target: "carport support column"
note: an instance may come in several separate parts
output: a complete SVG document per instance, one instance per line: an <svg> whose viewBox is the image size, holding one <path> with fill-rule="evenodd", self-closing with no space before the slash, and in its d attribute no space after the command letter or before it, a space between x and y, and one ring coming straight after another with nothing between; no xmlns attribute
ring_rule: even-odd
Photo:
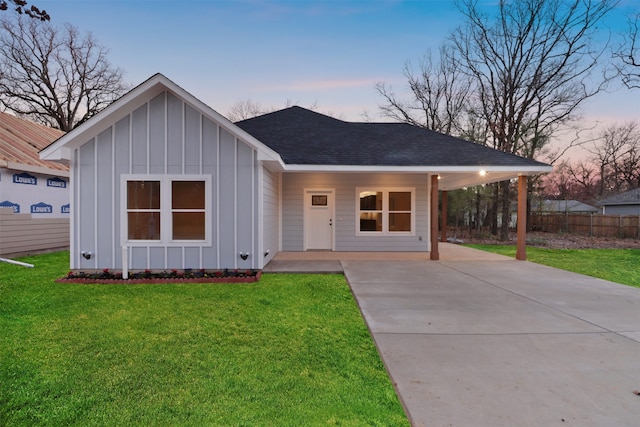
<svg viewBox="0 0 640 427"><path fill-rule="evenodd" d="M526 260L526 234L527 212L527 176L521 174L518 178L518 202L517 225L517 243L516 260Z"/></svg>
<svg viewBox="0 0 640 427"><path fill-rule="evenodd" d="M430 258L432 260L439 260L438 240L438 223L439 225L438 216L438 174L431 175L431 182L430 219L430 241L431 245Z"/></svg>
<svg viewBox="0 0 640 427"><path fill-rule="evenodd" d="M447 191L441 191L441 224L440 228L441 230L441 237L440 242L447 242L447 208L448 196Z"/></svg>

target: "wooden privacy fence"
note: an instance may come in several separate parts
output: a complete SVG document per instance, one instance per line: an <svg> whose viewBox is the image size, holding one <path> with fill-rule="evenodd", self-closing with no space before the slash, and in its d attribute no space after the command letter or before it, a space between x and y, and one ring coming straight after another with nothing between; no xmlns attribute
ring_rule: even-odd
<svg viewBox="0 0 640 427"><path fill-rule="evenodd" d="M0 208L0 257L11 257L68 248L70 240L69 218L49 218L45 219L33 218L31 214L14 214L12 208Z"/></svg>
<svg viewBox="0 0 640 427"><path fill-rule="evenodd" d="M572 233L599 237L640 238L640 215L611 215L589 214L577 214L561 213L549 214L531 213L529 226L532 231L542 231L555 233L562 232Z"/></svg>

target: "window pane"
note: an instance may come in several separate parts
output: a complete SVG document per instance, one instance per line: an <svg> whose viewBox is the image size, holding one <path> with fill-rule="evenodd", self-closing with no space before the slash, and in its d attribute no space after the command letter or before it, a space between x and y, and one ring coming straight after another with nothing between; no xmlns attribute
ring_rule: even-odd
<svg viewBox="0 0 640 427"><path fill-rule="evenodd" d="M160 240L160 212L128 212L128 240Z"/></svg>
<svg viewBox="0 0 640 427"><path fill-rule="evenodd" d="M411 232L411 213L389 213L389 232Z"/></svg>
<svg viewBox="0 0 640 427"><path fill-rule="evenodd" d="M382 213L372 212L360 212L360 231L378 231L378 232L382 231Z"/></svg>
<svg viewBox="0 0 640 427"><path fill-rule="evenodd" d="M175 212L172 214L173 224L173 240L205 240L205 212Z"/></svg>
<svg viewBox="0 0 640 427"><path fill-rule="evenodd" d="M160 181L127 181L127 209L160 209Z"/></svg>
<svg viewBox="0 0 640 427"><path fill-rule="evenodd" d="M389 192L389 211L411 211L411 192Z"/></svg>
<svg viewBox="0 0 640 427"><path fill-rule="evenodd" d="M382 210L382 192L376 192L366 191L360 193L360 210Z"/></svg>
<svg viewBox="0 0 640 427"><path fill-rule="evenodd" d="M205 181L172 181L172 209L205 209Z"/></svg>

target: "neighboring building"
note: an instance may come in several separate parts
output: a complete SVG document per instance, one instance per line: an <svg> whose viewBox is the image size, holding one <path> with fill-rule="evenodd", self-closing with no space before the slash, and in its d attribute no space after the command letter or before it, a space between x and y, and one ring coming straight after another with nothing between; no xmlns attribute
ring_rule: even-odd
<svg viewBox="0 0 640 427"><path fill-rule="evenodd" d="M69 242L70 193L69 188L69 166L54 162L40 159L39 152L65 133L0 111L0 208L8 208L12 210L3 210L0 239L0 255L19 254L67 246ZM54 221L49 224L37 222L35 227L28 221L41 219L54 220L65 219L66 221ZM6 213L21 214L19 218L10 216ZM55 236L50 235L54 231Z"/></svg>
<svg viewBox="0 0 640 427"><path fill-rule="evenodd" d="M602 207L602 213L605 215L640 215L640 187L632 190L618 194L600 201L595 204Z"/></svg>
<svg viewBox="0 0 640 427"><path fill-rule="evenodd" d="M262 268L278 251L435 251L437 214L438 189L447 190L552 171L551 166L403 123L349 123L295 106L234 124L162 75L158 73L41 152L41 158L71 164L72 213L71 269L122 269L124 257L128 269L235 268Z"/></svg>
<svg viewBox="0 0 640 427"><path fill-rule="evenodd" d="M531 206L531 211L537 213L574 213L572 214L598 213L600 209L576 200L538 200L536 201L532 201Z"/></svg>
<svg viewBox="0 0 640 427"><path fill-rule="evenodd" d="M65 133L6 113L0 112L0 207L11 207L15 213L31 213L35 217L58 218L69 218L69 191L68 184L69 170L68 166L55 162L39 159L39 152Z"/></svg>

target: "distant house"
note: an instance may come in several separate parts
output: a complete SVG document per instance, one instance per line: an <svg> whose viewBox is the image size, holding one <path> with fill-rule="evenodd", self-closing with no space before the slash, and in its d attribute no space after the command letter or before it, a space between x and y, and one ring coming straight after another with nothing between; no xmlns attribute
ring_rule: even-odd
<svg viewBox="0 0 640 427"><path fill-rule="evenodd" d="M640 215L640 187L632 190L618 194L600 201L595 204L602 207L602 213L606 215Z"/></svg>
<svg viewBox="0 0 640 427"><path fill-rule="evenodd" d="M71 269L108 269L261 268L280 251L431 251L431 259L437 259L438 191L515 178L526 191L526 176L549 172L552 166L403 123L350 123L295 106L234 124L161 74L156 74L41 152L41 158L71 164L72 218Z"/></svg>
<svg viewBox="0 0 640 427"><path fill-rule="evenodd" d="M20 254L68 246L69 240L70 196L68 166L60 163L40 159L39 152L65 133L6 113L0 112L0 212L0 255ZM28 222L32 220L48 220L34 223Z"/></svg>
<svg viewBox="0 0 640 427"><path fill-rule="evenodd" d="M542 200L532 201L531 206L532 212L539 213L572 213L576 214L581 213L581 214L588 213L598 213L599 209L595 207L576 200Z"/></svg>

